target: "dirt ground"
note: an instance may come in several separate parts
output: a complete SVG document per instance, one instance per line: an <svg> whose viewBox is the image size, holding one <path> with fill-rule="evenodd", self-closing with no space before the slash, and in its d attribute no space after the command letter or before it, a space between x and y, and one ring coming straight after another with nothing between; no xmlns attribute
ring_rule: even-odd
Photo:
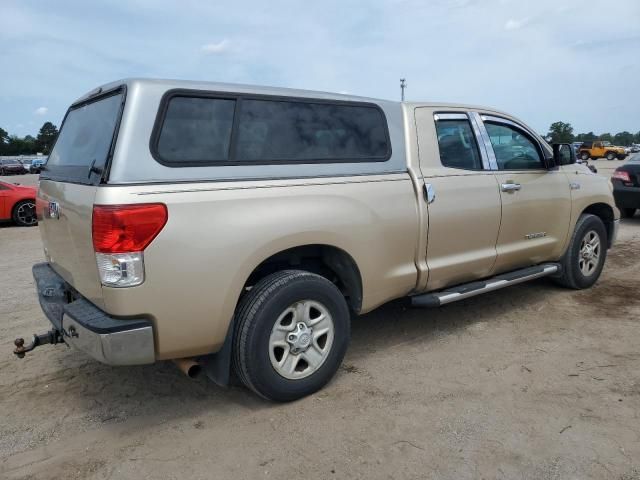
<svg viewBox="0 0 640 480"><path fill-rule="evenodd" d="M602 278L591 291L566 291L545 280L517 286L435 310L412 310L398 301L353 321L353 340L345 362L335 379L320 393L294 403L282 405L265 402L241 388L222 389L202 379L189 380L170 363L124 368L106 367L65 346L43 347L20 361L11 354L13 338L47 330L48 324L39 308L30 271L32 264L42 259L38 229L0 226L0 479L246 479L273 478L342 479L346 478L531 479L640 479L640 214L633 219L623 221L617 245L610 253ZM25 176L24 183L36 182L33 176Z"/></svg>

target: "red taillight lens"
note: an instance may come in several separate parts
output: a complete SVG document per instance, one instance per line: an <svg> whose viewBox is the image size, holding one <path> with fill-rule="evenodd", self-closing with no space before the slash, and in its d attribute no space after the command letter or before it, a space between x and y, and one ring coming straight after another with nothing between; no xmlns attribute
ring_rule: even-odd
<svg viewBox="0 0 640 480"><path fill-rule="evenodd" d="M139 252L143 251L159 233L167 222L168 216L167 207L163 204L155 203L153 204L112 205L96 205L93 209L92 231L94 251L104 253L116 253Z"/></svg>
<svg viewBox="0 0 640 480"><path fill-rule="evenodd" d="M625 171L614 171L612 178L620 180L624 182L626 182L630 183L631 179L629 173Z"/></svg>

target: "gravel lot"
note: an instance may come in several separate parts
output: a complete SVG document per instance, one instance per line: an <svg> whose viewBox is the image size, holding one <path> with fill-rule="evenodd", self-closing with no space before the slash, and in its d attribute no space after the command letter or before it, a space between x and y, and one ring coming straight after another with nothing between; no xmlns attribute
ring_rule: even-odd
<svg viewBox="0 0 640 480"><path fill-rule="evenodd" d="M399 301L353 321L353 340L343 367L333 382L316 395L288 405L266 403L242 388L221 389L203 379L189 380L170 363L128 368L107 367L63 346L41 348L21 361L11 354L13 338L47 330L48 323L39 309L30 270L42 257L38 228L0 227L0 479L114 479L127 478L180 479L332 478L555 479L640 479L640 216L622 222L618 243L609 255L601 281L590 291L566 291L545 280L517 286L435 310L406 310ZM621 162L594 162L605 176ZM10 181L36 184L36 176L9 177Z"/></svg>

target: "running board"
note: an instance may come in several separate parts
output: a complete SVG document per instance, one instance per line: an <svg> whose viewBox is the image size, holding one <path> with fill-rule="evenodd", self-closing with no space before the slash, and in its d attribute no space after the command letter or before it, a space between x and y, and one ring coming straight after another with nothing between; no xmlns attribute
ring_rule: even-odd
<svg viewBox="0 0 640 480"><path fill-rule="evenodd" d="M422 294L411 297L412 306L417 307L437 307L485 293L501 289L506 287L553 274L560 271L560 264L548 263L509 272L493 277L489 279L460 285L446 290Z"/></svg>

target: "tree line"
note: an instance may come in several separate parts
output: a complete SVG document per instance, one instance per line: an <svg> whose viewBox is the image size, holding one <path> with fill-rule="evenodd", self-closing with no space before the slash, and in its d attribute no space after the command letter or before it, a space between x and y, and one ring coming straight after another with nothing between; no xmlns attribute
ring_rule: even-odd
<svg viewBox="0 0 640 480"><path fill-rule="evenodd" d="M574 134L574 130L570 123L558 121L551 124L547 133L546 138L550 143L566 143L592 141L597 140L604 141L608 141L615 145L626 146L636 143L640 144L640 131L634 134L627 131L620 132L612 135L611 133L604 133L597 135L593 132Z"/></svg>
<svg viewBox="0 0 640 480"><path fill-rule="evenodd" d="M22 137L15 135L10 135L4 129L0 128L0 156L36 155L38 152L48 156L58 134L58 128L52 122L45 122L39 131L37 138L30 135Z"/></svg>

